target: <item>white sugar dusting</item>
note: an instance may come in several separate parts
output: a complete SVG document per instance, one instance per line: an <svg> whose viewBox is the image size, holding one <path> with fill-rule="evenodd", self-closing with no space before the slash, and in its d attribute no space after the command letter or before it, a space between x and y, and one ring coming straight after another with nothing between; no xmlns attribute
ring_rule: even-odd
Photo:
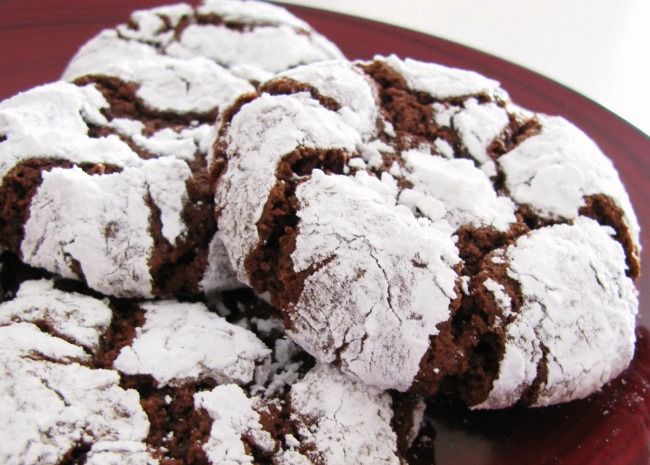
<svg viewBox="0 0 650 465"><path fill-rule="evenodd" d="M307 63L342 57L341 53L335 45L283 8L262 2L216 1L207 0L194 10L190 5L181 4L136 11L132 14L129 25L120 25L114 30L105 30L83 47L73 59L64 76L77 75L89 66L96 66L123 60L125 56L141 59L164 55L186 59L202 57L227 67L235 74L249 80L260 81L268 79L274 73ZM221 24L211 24L198 19L207 15L221 18ZM182 18L187 18L189 23L181 29L177 29ZM231 28L226 23L241 25L243 28Z"/></svg>
<svg viewBox="0 0 650 465"><path fill-rule="evenodd" d="M142 99L149 108L160 111L172 111L180 113L208 113L231 101L232 96L255 90L248 82L236 77L230 72L212 61L200 57L184 60L161 56L133 59L129 57L110 61L105 59L96 62L78 63L73 70L65 73L66 79L71 80L87 75L98 75L116 77L126 83L137 84L136 96Z"/></svg>
<svg viewBox="0 0 650 465"><path fill-rule="evenodd" d="M323 96L334 99L340 107L337 111L345 122L359 132L364 142L376 136L378 115L377 99L376 92L368 77L363 74L356 66L346 61L337 60L335 61L325 61L295 68L280 74L278 78L288 78L299 82L308 84L316 89Z"/></svg>
<svg viewBox="0 0 650 465"><path fill-rule="evenodd" d="M216 292L235 289L243 286L238 280L228 258L227 252L224 245L219 236L215 234L210 242L208 253L207 267L199 284L200 290L205 294L212 294Z"/></svg>
<svg viewBox="0 0 650 465"><path fill-rule="evenodd" d="M361 158L356 157L349 160L347 166L352 169L365 170L367 166L365 161Z"/></svg>
<svg viewBox="0 0 650 465"><path fill-rule="evenodd" d="M132 13L130 20L130 24L124 25L120 25L116 28L120 36L132 40L139 40L145 43L149 43L161 46L166 44L174 38L174 32L166 26L174 27L178 25L183 17L192 15L194 10L189 4L176 4L149 9L137 10Z"/></svg>
<svg viewBox="0 0 650 465"><path fill-rule="evenodd" d="M183 235L188 231L182 217L183 208L187 200L187 182L192 176L189 166L185 163L171 158L161 158L143 164L142 171L144 175L144 184L152 201L160 211L160 218L162 225L161 232L163 237L172 245Z"/></svg>
<svg viewBox="0 0 650 465"><path fill-rule="evenodd" d="M412 417L412 423L411 428L406 439L409 448L417 438L420 433L423 424L425 420L425 415L427 407L427 404L424 398L419 397L416 398L414 407L411 413Z"/></svg>
<svg viewBox="0 0 650 465"><path fill-rule="evenodd" d="M471 225L476 227L491 226L501 231L507 230L516 220L514 213L515 207L510 198L497 195L488 177L480 170L475 167L472 161L464 159L448 159L413 150L401 153L406 167L405 178L412 183L413 187L403 191L400 197L400 203L421 211L435 223L444 222L454 231L463 225ZM432 203L436 205L435 210L427 206ZM441 229L448 229L442 224Z"/></svg>
<svg viewBox="0 0 650 465"><path fill-rule="evenodd" d="M482 164L491 161L486 149L496 137L500 135L509 123L509 119L507 111L500 106L492 102L481 104L474 98L469 98L464 103L464 108L452 117L452 122L453 126L458 132L464 145L467 149L470 155L478 162Z"/></svg>
<svg viewBox="0 0 650 465"><path fill-rule="evenodd" d="M146 202L148 195L160 211L163 236L173 244L186 229L181 216L187 181L191 174L186 163L170 158L147 160L141 169L127 168L120 172L108 175L88 175L79 168L62 169L56 168L43 174L43 180L32 200L29 219L25 225L25 236L20 248L25 262L51 270L65 277L80 279L78 267L89 286L107 294L127 297L152 296L152 287L148 261L155 245L149 232L151 211Z"/></svg>
<svg viewBox="0 0 650 465"><path fill-rule="evenodd" d="M505 175L505 184L513 199L519 203L529 205L544 218L555 219L559 218L572 219L578 217L578 211L584 204L584 196L603 194L609 196L623 211L625 221L638 248L639 241L639 226L628 196L610 159L603 154L594 142L576 127L561 117L553 117L538 115L542 128L540 134L531 136L509 152L499 158L498 162Z"/></svg>
<svg viewBox="0 0 650 465"><path fill-rule="evenodd" d="M449 159L453 159L455 155L454 149L446 140L438 138L434 141L434 145L438 152L444 157Z"/></svg>
<svg viewBox="0 0 650 465"><path fill-rule="evenodd" d="M393 416L391 397L387 394L352 381L330 366L322 365L311 370L303 379L292 386L290 394L292 413L292 418L297 424L297 431L303 445L307 450L306 455L316 463L344 465L373 465L378 464L397 465L401 463L397 453L397 437L390 424Z"/></svg>
<svg viewBox="0 0 650 465"><path fill-rule="evenodd" d="M88 87L80 88L73 85L61 82L37 87L17 95L0 103L0 132L7 139L0 142L0 177L4 177L15 165L24 160L46 154L50 157L64 159L76 163L86 162L93 163L108 163L120 166L138 166L142 160L123 142L115 136L96 138L88 138L88 121L100 125L107 122L100 110L109 106L102 96L96 89Z"/></svg>
<svg viewBox="0 0 650 465"><path fill-rule="evenodd" d="M508 276L520 283L523 300L522 307L508 327L505 354L498 377L488 398L479 408L501 408L514 404L537 376L537 364L545 357L548 374L534 405L541 406L582 398L597 390L627 367L633 355L635 339L634 332L638 301L638 296L632 280L625 275L625 260L622 248L610 235L611 230L587 218L578 218L573 225L558 225L538 230L517 240L506 252L509 267Z"/></svg>
<svg viewBox="0 0 650 465"><path fill-rule="evenodd" d="M122 61L127 57L130 61L145 60L154 60L161 57L155 48L147 44L123 39L115 30L104 30L83 45L77 52L66 68L62 75L62 80L71 81L78 77L91 73L95 70L102 70L114 63Z"/></svg>
<svg viewBox="0 0 650 465"><path fill-rule="evenodd" d="M425 92L435 98L442 99L468 96L476 94L484 94L490 96L496 95L502 97L507 95L500 87L498 82L487 78L475 72L448 67L432 63L426 63L408 58L403 60L394 55L388 57L376 56L375 61L384 62L403 76L411 90Z"/></svg>
<svg viewBox="0 0 650 465"><path fill-rule="evenodd" d="M292 337L322 362L332 362L337 356L343 370L375 387L407 390L419 369L419 362L429 345L429 337L437 333L436 324L449 319L449 303L456 297L454 289L456 274L452 268L459 260L451 238L420 222L405 207L391 207L374 191L345 176L328 176L315 169L310 180L298 186L296 195L300 203L298 212L300 232L292 258L295 273L315 266L317 270L307 277L303 291L291 314L293 319Z"/></svg>
<svg viewBox="0 0 650 465"><path fill-rule="evenodd" d="M109 176L90 176L79 168L55 169L43 174L43 180L32 200L29 219L25 225L25 236L21 245L22 258L28 264L49 269L66 278L81 279L81 272L89 286L105 293L132 296L152 296L152 289L148 260L154 245L152 237L148 234L150 213L145 201L146 189L139 170L130 170ZM125 217L131 220L125 223Z"/></svg>
<svg viewBox="0 0 650 465"><path fill-rule="evenodd" d="M94 352L98 349L100 336L109 326L112 316L112 309L103 301L76 293L69 293L55 289L53 281L47 280L35 280L22 283L14 299L0 305L0 325L6 325L12 322L33 322L44 321L58 332L83 347Z"/></svg>
<svg viewBox="0 0 650 465"><path fill-rule="evenodd" d="M327 42L313 40L311 35L304 34L287 25L271 26L258 26L247 32L242 32L225 27L208 24L192 24L184 29L180 37L166 47L165 53L178 58L205 57L231 69L243 77L249 76L269 78L276 73L302 64L340 57L340 52Z"/></svg>
<svg viewBox="0 0 650 465"><path fill-rule="evenodd" d="M297 29L301 29L306 31L310 29L309 25L305 22L293 15L285 9L272 4L256 1L222 0L204 0L197 10L201 14L215 14L221 16L225 21L234 22L240 22L249 24L284 25L290 26Z"/></svg>
<svg viewBox="0 0 650 465"><path fill-rule="evenodd" d="M396 149L377 139L361 145L359 149L363 159L367 164L368 168L372 169L376 169L382 166L383 162L382 153L394 153Z"/></svg>
<svg viewBox="0 0 650 465"><path fill-rule="evenodd" d="M154 154L158 157L174 157L183 160L191 161L197 158L197 143L192 137L188 137L171 129L167 128L146 136L140 133L128 134L137 145L150 153ZM120 134L125 134L121 130Z"/></svg>
<svg viewBox="0 0 650 465"><path fill-rule="evenodd" d="M82 443L91 444L88 453L89 463L100 464L114 463L140 465L156 463L150 455L145 442L149 428L147 416L140 405L138 393L133 390L124 390L119 385L119 375L113 371L89 368L76 363L88 357L81 348L40 331L36 326L28 323L16 323L0 327L0 396L3 414L12 421L0 421L0 434L9 440L0 442L0 462L7 465L21 465L27 463L57 465L70 450ZM68 298L73 301L76 297L71 293Z"/></svg>
<svg viewBox="0 0 650 465"><path fill-rule="evenodd" d="M353 176L358 185L362 187L373 191L381 197L387 205L394 206L396 203L397 196L399 191L395 180L389 173L383 172L380 180L374 176L370 175L365 171L359 171Z"/></svg>
<svg viewBox="0 0 650 465"><path fill-rule="evenodd" d="M216 386L212 391L196 393L194 397L196 408L204 409L213 420L210 436L203 448L211 464L216 465L242 465L254 463L253 456L248 453L243 438L245 436L253 439L256 444L271 452L275 446L275 442L271 435L263 429L260 420L259 413L254 409L257 398L249 398L240 387L232 384Z"/></svg>
<svg viewBox="0 0 650 465"><path fill-rule="evenodd" d="M287 387L293 385L301 376L300 370L303 364L297 359L302 351L293 341L284 338L276 339L273 354L275 360L271 363L268 377L265 380L265 385L254 386L251 390L253 393L258 394L265 398L270 398L281 395ZM264 325L258 319L255 323L257 334L264 329ZM275 330L284 332L282 320L275 322L279 326Z"/></svg>
<svg viewBox="0 0 650 465"><path fill-rule="evenodd" d="M497 318L495 325L506 325L507 341L501 369L489 398L478 408L497 408L515 404L531 385L537 385L538 369L543 362L550 369L535 405L544 405L582 397L594 391L628 364L633 344L633 322L638 300L631 280L625 276L625 257L611 230L577 215L586 195L608 194L622 209L633 236L638 239L638 226L625 192L611 164L587 137L559 118L531 115L510 104L499 83L474 73L392 56L375 58L403 77L410 92L427 94L433 101L431 118L441 131L423 142L399 125L399 132L386 120L392 117L377 96L377 85L340 61L302 66L280 76L314 88L288 95L261 95L239 108L222 140L228 164L216 188L220 235L240 280L247 282L246 260L260 244L257 225L269 203L288 193L297 217L295 248L290 256L294 271L304 283L297 298L281 310L288 321L289 336L321 363L333 363L354 380L382 389L408 390L419 372L421 359L438 332L437 325L449 320L458 284L466 296L474 290L470 276L458 278L456 269L461 262L454 234L463 226L507 232L522 219L515 212L524 203L545 219L568 219L576 223L539 227L490 259L495 263L509 266L509 276L521 284L524 301L523 309L513 309L513 300L497 277L488 277L479 284L492 295L505 318ZM316 165L309 173L291 174L293 167L281 166L282 159L297 150L302 157L318 156L329 150L342 150L349 156L340 176ZM506 154L493 160L488 147L523 116L540 120L542 133L530 136ZM602 360L593 355L608 337L619 342L602 350ZM320 104L311 94L336 101L336 110L325 100ZM593 297L595 314L586 314ZM555 315L560 307L574 311ZM564 339L577 347L572 353ZM503 178L505 189L496 186ZM577 327L580 333L567 335Z"/></svg>
<svg viewBox="0 0 650 465"><path fill-rule="evenodd" d="M469 296L470 294L469 285L471 278L468 276L461 276L460 279L461 289L464 295Z"/></svg>
<svg viewBox="0 0 650 465"><path fill-rule="evenodd" d="M247 255L257 244L259 239L256 224L260 217L264 206L262 199L266 199L277 181L276 174L277 165L283 157L300 147L308 148L341 149L352 153L360 137L349 127L342 122L339 115L323 108L306 94L287 96L271 96L266 94L242 107L232 121L226 137L228 161L228 169L220 179L216 195L216 207L220 210L218 235L224 243L229 244L229 257L241 282L248 282L244 262Z"/></svg>
<svg viewBox="0 0 650 465"><path fill-rule="evenodd" d="M511 297L507 294L503 285L491 278L488 278L483 282L483 286L489 291L493 294L495 301L499 307L502 311L504 316L509 317L512 313L512 301Z"/></svg>
<svg viewBox="0 0 650 465"><path fill-rule="evenodd" d="M42 173L42 181L32 199L20 251L25 262L74 279L84 278L90 287L104 293L126 297L149 297L153 295L149 263L154 244L150 232L150 201L160 214L163 236L172 246L188 232L181 214L187 201L186 183L193 176L187 163L167 154L182 145L186 157L195 158L197 149L194 139L199 133L188 132L184 140L181 135L170 130L158 131L150 139L141 135L144 127L141 122L122 118L109 123L100 111L109 105L92 85L81 88L65 83L56 83L39 87L0 103L0 130L7 139L0 144L0 172L3 176L19 163L38 157L49 160L56 166L58 158L74 164L114 165L120 171L112 174L87 174L77 167L52 169ZM113 127L160 155L160 159L143 160L125 143L116 136L89 137L89 125Z"/></svg>
<svg viewBox="0 0 650 465"><path fill-rule="evenodd" d="M252 381L257 367L269 363L269 349L251 332L229 323L224 319L208 311L204 304L193 304L170 301L142 304L145 311L145 323L137 332L135 339L130 346L123 348L114 363L115 368L126 374L149 374L162 386L170 384L179 385L186 381L209 378L221 383L231 383L246 384Z"/></svg>
<svg viewBox="0 0 650 465"><path fill-rule="evenodd" d="M445 127L452 127L452 117L461 110L461 107L449 104L445 104L438 102L432 103L432 107L434 110L434 120L438 126Z"/></svg>

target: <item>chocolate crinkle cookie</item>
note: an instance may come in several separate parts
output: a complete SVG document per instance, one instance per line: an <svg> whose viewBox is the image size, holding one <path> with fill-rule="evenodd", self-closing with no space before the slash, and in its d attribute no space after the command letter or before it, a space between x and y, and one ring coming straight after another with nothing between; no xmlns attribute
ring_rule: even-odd
<svg viewBox="0 0 650 465"><path fill-rule="evenodd" d="M199 58L187 60L160 57L154 60L129 61L106 66L100 73L80 76L73 83L57 82L32 89L0 103L0 178L0 246L16 254L26 263L69 278L81 280L96 291L120 297L149 297L163 295L190 295L236 285L220 244L214 237L213 196L208 179L207 156L214 134L212 126L220 107L242 93L250 92L254 87L211 61Z"/></svg>
<svg viewBox="0 0 650 465"><path fill-rule="evenodd" d="M129 23L103 32L83 46L65 70L64 81L38 87L0 103L0 249L9 250L29 264L69 278L80 280L96 291L119 297L190 296L238 286L221 244L215 236L216 226L213 213L214 195L207 174L207 159L214 135L213 126L220 108L255 90L252 84L232 73L247 70L258 76L324 58L341 57L338 49L284 9L259 2L209 1L196 8L183 4L135 12Z"/></svg>
<svg viewBox="0 0 650 465"><path fill-rule="evenodd" d="M639 276L639 227L627 194L611 162L585 134L563 118L531 113L513 104L498 83L475 73L391 56L364 62L329 61L298 67L261 84L256 95L246 95L222 114L213 163L219 233L238 278L260 292L266 292L283 317L289 336L322 363L330 363L366 385L427 395L454 392L476 408L552 404L586 396L622 371L632 358L638 297L632 280Z"/></svg>
<svg viewBox="0 0 650 465"><path fill-rule="evenodd" d="M215 295L215 309L209 310L204 304L173 301L135 301L102 298L75 282L39 278L18 283L12 297L0 303L0 399L3 411L0 432L6 440L0 441L0 460L4 465L40 464L147 465L246 464L307 465L408 464L413 453L428 444L419 432L425 403L416 397L384 393L347 378L334 367L317 364L284 336L281 322L268 315L267 304L245 291Z"/></svg>
<svg viewBox="0 0 650 465"><path fill-rule="evenodd" d="M135 11L128 22L103 31L83 46L69 64L63 78L77 76L90 67L94 68L129 57L133 59L148 59L162 55L186 59L196 57L209 59L229 69L238 76L253 82L264 81L276 73L300 65L333 58L342 58L342 54L334 44L316 32L306 23L280 7L263 2L230 0L205 0L197 7L182 3L143 10Z"/></svg>

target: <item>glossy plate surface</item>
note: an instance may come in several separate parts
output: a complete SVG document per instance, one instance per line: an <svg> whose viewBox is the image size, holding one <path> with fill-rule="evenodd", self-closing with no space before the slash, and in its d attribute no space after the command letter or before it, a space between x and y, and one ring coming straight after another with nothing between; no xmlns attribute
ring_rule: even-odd
<svg viewBox="0 0 650 465"><path fill-rule="evenodd" d="M650 273L646 271L637 284L641 294L637 352L632 366L620 377L597 394L585 400L551 408L494 412L472 412L450 405L436 406L434 420L436 429L435 454L427 463L439 465L513 465L572 464L645 465L650 463L650 301ZM516 103L532 110L565 116L589 134L614 161L629 191L642 227L650 226L650 139L618 117L593 102L550 80L513 64L465 47L430 36L370 21L299 7L289 7L292 11L336 42L350 58L370 58L376 54L395 54L474 70L500 81ZM57 79L66 63L78 47L100 29L126 20L131 9L149 7L163 3L159 0L57 0L0 0L0 100L35 85ZM643 266L650 266L650 237L646 229L642 229L642 243L646 245L642 255Z"/></svg>

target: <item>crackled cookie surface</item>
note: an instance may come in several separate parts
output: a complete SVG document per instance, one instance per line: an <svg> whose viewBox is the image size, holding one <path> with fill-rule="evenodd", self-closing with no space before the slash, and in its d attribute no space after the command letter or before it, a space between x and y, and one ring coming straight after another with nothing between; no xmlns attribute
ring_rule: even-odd
<svg viewBox="0 0 650 465"><path fill-rule="evenodd" d="M59 464L83 454L87 459L85 463L99 464L120 462L130 464L155 463L146 443L149 423L136 391L121 387L118 372L95 367L91 361L99 349L100 336L110 325L112 313L110 308L101 301L85 296L61 293L53 289L51 281L26 281L14 299L0 305L0 331L2 335L0 349L0 396L3 414L0 426L3 436L13 440L1 441L0 456L3 463L15 465L30 463Z"/></svg>
<svg viewBox="0 0 650 465"><path fill-rule="evenodd" d="M308 24L294 16L283 8L263 2L230 0L206 0L195 8L188 4L177 4L133 12L128 22L113 29L104 30L80 49L64 73L64 79L86 72L88 68L101 68L107 63L123 60L124 55L135 59L156 57L162 55L181 58L205 57L229 69L240 77L255 82L264 81L276 73L303 64L329 59L343 57L335 45L312 29Z"/></svg>
<svg viewBox="0 0 650 465"><path fill-rule="evenodd" d="M81 281L103 293L120 297L187 296L238 286L220 241L214 236L213 197L206 170L208 153L214 134L212 127L220 109L254 88L234 71L252 81L300 64L341 55L335 47L281 7L256 2L212 1L195 8L182 4L134 12L129 23L101 33L78 51L63 76L78 89L58 83L27 91L0 104L0 210L1 247L19 255L26 263Z"/></svg>
<svg viewBox="0 0 650 465"><path fill-rule="evenodd" d="M252 86L209 60L198 58L187 60L158 57L147 60L106 63L101 70L88 69L84 75L74 76L74 84L60 82L38 87L0 103L0 132L4 136L0 143L0 196L2 245L18 255L27 263L69 278L80 279L99 292L122 297L150 297L156 295L194 294L236 285L220 244L214 236L216 226L212 217L213 199L207 176L207 154L213 138L212 126L220 108L241 94L252 91Z"/></svg>
<svg viewBox="0 0 650 465"><path fill-rule="evenodd" d="M418 435L425 403L415 397L384 393L348 379L335 368L317 364L285 336L281 321L272 316L272 308L245 289L214 294L210 311L205 304L173 301L142 302L102 298L74 281L43 279L12 282L6 274L26 276L37 271L6 260L2 276L7 293L0 307L0 395L1 403L0 432L13 440L0 442L0 459L5 465L44 464L185 464L342 464L379 463L394 464L419 463L410 460L415 450L423 454L429 446Z"/></svg>
<svg viewBox="0 0 650 465"><path fill-rule="evenodd" d="M458 392L470 406L501 407L518 403L541 405L582 397L619 373L629 359L637 300L632 280L639 275L639 227L627 195L611 162L580 130L562 118L537 115L514 106L498 83L474 73L392 56L359 63L332 61L302 66L283 73L260 85L257 96L246 96L224 113L215 147L213 165L219 233L238 278L260 292L269 292L273 303L279 308L291 337L321 362L332 363L367 385L428 394ZM554 298L532 312L521 306L521 317L505 318L503 306L512 295L501 288L500 274L493 276L486 286L495 291L491 306L486 304L485 258L570 227L584 232L548 251L558 257L589 255L574 268L578 286L566 296L573 304ZM517 336L524 324L538 332L527 361L540 376L511 380ZM589 321L590 330L573 342L582 349L571 351L548 342L570 326ZM535 258L517 259L518 300L535 299L522 277L535 271ZM600 342L612 338L625 349L600 354L603 365L592 373L584 360L596 356ZM579 295L602 289L609 303L596 311ZM574 287L559 259L548 264L547 276L566 276L567 290ZM561 323L553 314L563 308L571 308ZM620 329L614 335L609 328L612 318ZM608 256L597 258L598 243ZM584 380L586 389L573 389ZM604 275L591 269L610 269Z"/></svg>
<svg viewBox="0 0 650 465"><path fill-rule="evenodd" d="M483 306L497 306L494 323L496 327L504 326L505 352L499 368L499 373L486 400L477 407L490 408L509 406L521 400L538 406L556 403L565 398L581 398L598 389L628 366L634 354L634 324L637 311L636 291L631 281L626 278L623 252L612 236L614 231L601 227L590 218L578 218L574 224L562 224L542 228L522 237L507 247L495 251L486 257L475 280L476 294L484 299Z"/></svg>

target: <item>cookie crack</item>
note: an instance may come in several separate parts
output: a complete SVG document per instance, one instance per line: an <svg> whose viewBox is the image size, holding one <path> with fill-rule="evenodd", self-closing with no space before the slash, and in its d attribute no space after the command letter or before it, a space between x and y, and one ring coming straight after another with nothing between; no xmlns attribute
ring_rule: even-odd
<svg viewBox="0 0 650 465"><path fill-rule="evenodd" d="M267 93L271 95L290 95L304 92L309 93L312 98L320 103L326 109L336 112L341 108L341 105L334 99L321 94L317 88L311 85L294 80L290 78L277 78L262 84L258 91L261 93Z"/></svg>
<svg viewBox="0 0 650 465"><path fill-rule="evenodd" d="M139 84L132 82L128 82L116 77L98 74L91 74L75 79L73 84L80 86L92 85L102 94L110 106L101 110L105 117L110 121L114 119L123 118L141 122L144 126L143 134L149 136L162 129L170 129L176 131L198 124L212 124L217 120L218 108L205 112L195 112L179 113L175 111L167 111L152 109L138 94Z"/></svg>
<svg viewBox="0 0 650 465"><path fill-rule="evenodd" d="M627 275L634 279L638 279L640 275L640 252L633 239L628 228L623 210L618 206L613 198L603 194L584 195L584 206L577 210L579 214L590 218L602 225L611 227L615 233L615 240L620 243L625 253L627 268Z"/></svg>
<svg viewBox="0 0 650 465"><path fill-rule="evenodd" d="M51 385L48 380L44 378L40 378L42 383L46 388L57 396L66 407L71 407L72 403L63 395L63 393Z"/></svg>
<svg viewBox="0 0 650 465"><path fill-rule="evenodd" d="M208 442L213 421L205 410L195 407L194 393L211 390L218 384L212 379L207 377L197 381L192 381L176 386L159 386L156 380L150 375L127 375L120 372L120 386L124 389L133 389L138 392L142 408L146 414L150 424L149 432L145 440L146 444L156 451L162 463L175 463L179 461L183 463L196 463L209 463L203 447Z"/></svg>
<svg viewBox="0 0 650 465"><path fill-rule="evenodd" d="M378 268L381 272L383 274L386 285L387 301L388 307L397 320L402 324L403 320L395 309L393 302L394 298L392 294L391 285L389 277L386 271L381 264L379 259L375 255L372 251L372 248L369 247L369 254L375 262Z"/></svg>
<svg viewBox="0 0 650 465"><path fill-rule="evenodd" d="M88 452L90 452L92 445L84 440L80 440L67 451L62 458L58 465L77 465L86 463L86 459Z"/></svg>

